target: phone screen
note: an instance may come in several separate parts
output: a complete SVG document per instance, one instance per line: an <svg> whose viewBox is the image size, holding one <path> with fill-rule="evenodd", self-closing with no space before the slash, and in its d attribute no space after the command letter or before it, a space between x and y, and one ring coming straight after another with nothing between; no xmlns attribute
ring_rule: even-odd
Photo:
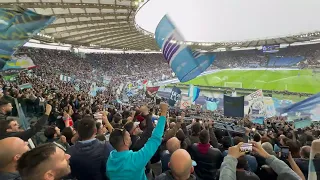
<svg viewBox="0 0 320 180"><path fill-rule="evenodd" d="M252 144L250 143L243 143L240 148L240 151L243 152L251 152L252 150Z"/></svg>
<svg viewBox="0 0 320 180"><path fill-rule="evenodd" d="M286 160L289 154L289 148L287 147L281 147L281 157L285 158Z"/></svg>

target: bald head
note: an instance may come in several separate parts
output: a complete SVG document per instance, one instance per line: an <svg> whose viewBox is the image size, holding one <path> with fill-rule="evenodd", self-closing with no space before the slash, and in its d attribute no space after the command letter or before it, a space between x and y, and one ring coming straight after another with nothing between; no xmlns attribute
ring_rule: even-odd
<svg viewBox="0 0 320 180"><path fill-rule="evenodd" d="M300 151L300 155L302 159L303 158L309 159L311 150L311 147L309 146L303 146Z"/></svg>
<svg viewBox="0 0 320 180"><path fill-rule="evenodd" d="M169 139L166 144L166 147L170 153L171 154L177 150L180 149L180 141L175 137L173 137Z"/></svg>
<svg viewBox="0 0 320 180"><path fill-rule="evenodd" d="M0 140L0 169L7 168L7 166L11 164L15 164L17 160L21 157L22 154L29 150L29 147L28 147L26 142L25 142L19 138L15 137L11 137L7 138Z"/></svg>
<svg viewBox="0 0 320 180"><path fill-rule="evenodd" d="M169 128L172 129L176 126L176 123L175 122L171 122L169 125Z"/></svg>
<svg viewBox="0 0 320 180"><path fill-rule="evenodd" d="M178 149L171 155L170 164L170 168L176 180L177 179L188 179L193 170L192 162L190 154L185 150L183 149Z"/></svg>

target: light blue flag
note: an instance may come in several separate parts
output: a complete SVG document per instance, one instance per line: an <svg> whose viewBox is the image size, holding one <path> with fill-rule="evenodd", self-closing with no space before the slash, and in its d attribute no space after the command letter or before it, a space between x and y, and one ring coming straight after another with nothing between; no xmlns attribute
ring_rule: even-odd
<svg viewBox="0 0 320 180"><path fill-rule="evenodd" d="M306 127L310 127L312 123L311 120L312 119L307 119L303 120L296 120L294 121L294 125L295 129L301 128L301 129Z"/></svg>
<svg viewBox="0 0 320 180"><path fill-rule="evenodd" d="M190 97L192 97L192 102L194 102L199 96L200 92L200 88L191 84L189 88L188 95Z"/></svg>
<svg viewBox="0 0 320 180"><path fill-rule="evenodd" d="M311 119L314 121L319 121L320 119L320 93L317 94L312 96L306 99L281 109L281 111L280 109L281 114L287 113L288 114L293 114L300 113L309 114Z"/></svg>
<svg viewBox="0 0 320 180"><path fill-rule="evenodd" d="M0 8L0 71L4 66L3 62L10 60L12 56L17 49L22 46L31 38L38 33L44 28L50 24L56 19L52 16L46 16L38 14L30 10L18 7L18 10L12 10Z"/></svg>
<svg viewBox="0 0 320 180"><path fill-rule="evenodd" d="M215 111L218 107L218 105L219 101L215 102L210 101L206 101L206 109L210 111Z"/></svg>
<svg viewBox="0 0 320 180"><path fill-rule="evenodd" d="M208 56L200 52L196 51L192 52L190 48L184 43L179 43L184 41L182 36L172 22L168 16L169 15L165 15L161 20L158 25L155 32L155 39L158 45L162 50L162 52L169 65L181 83L182 82L186 82L195 78L207 69L213 62L215 58L214 56Z"/></svg>

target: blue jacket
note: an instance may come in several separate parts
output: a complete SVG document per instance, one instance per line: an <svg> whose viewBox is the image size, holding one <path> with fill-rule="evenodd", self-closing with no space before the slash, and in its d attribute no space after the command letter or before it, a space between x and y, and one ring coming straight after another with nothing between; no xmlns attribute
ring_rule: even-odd
<svg viewBox="0 0 320 180"><path fill-rule="evenodd" d="M139 180L147 180L145 173L145 167L157 150L161 143L165 125L167 119L163 116L161 116L156 127L153 132L152 135L146 143L143 148L138 151L134 152L130 150L119 152L115 150L111 152L107 162L107 175L110 180L126 180L130 179Z"/></svg>

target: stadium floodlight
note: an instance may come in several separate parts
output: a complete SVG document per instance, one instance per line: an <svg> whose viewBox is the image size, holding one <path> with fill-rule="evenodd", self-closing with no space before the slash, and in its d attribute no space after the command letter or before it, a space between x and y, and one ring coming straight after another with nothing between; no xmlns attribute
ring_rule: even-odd
<svg viewBox="0 0 320 180"><path fill-rule="evenodd" d="M242 82L225 82L224 85L224 87L238 88L242 88Z"/></svg>

